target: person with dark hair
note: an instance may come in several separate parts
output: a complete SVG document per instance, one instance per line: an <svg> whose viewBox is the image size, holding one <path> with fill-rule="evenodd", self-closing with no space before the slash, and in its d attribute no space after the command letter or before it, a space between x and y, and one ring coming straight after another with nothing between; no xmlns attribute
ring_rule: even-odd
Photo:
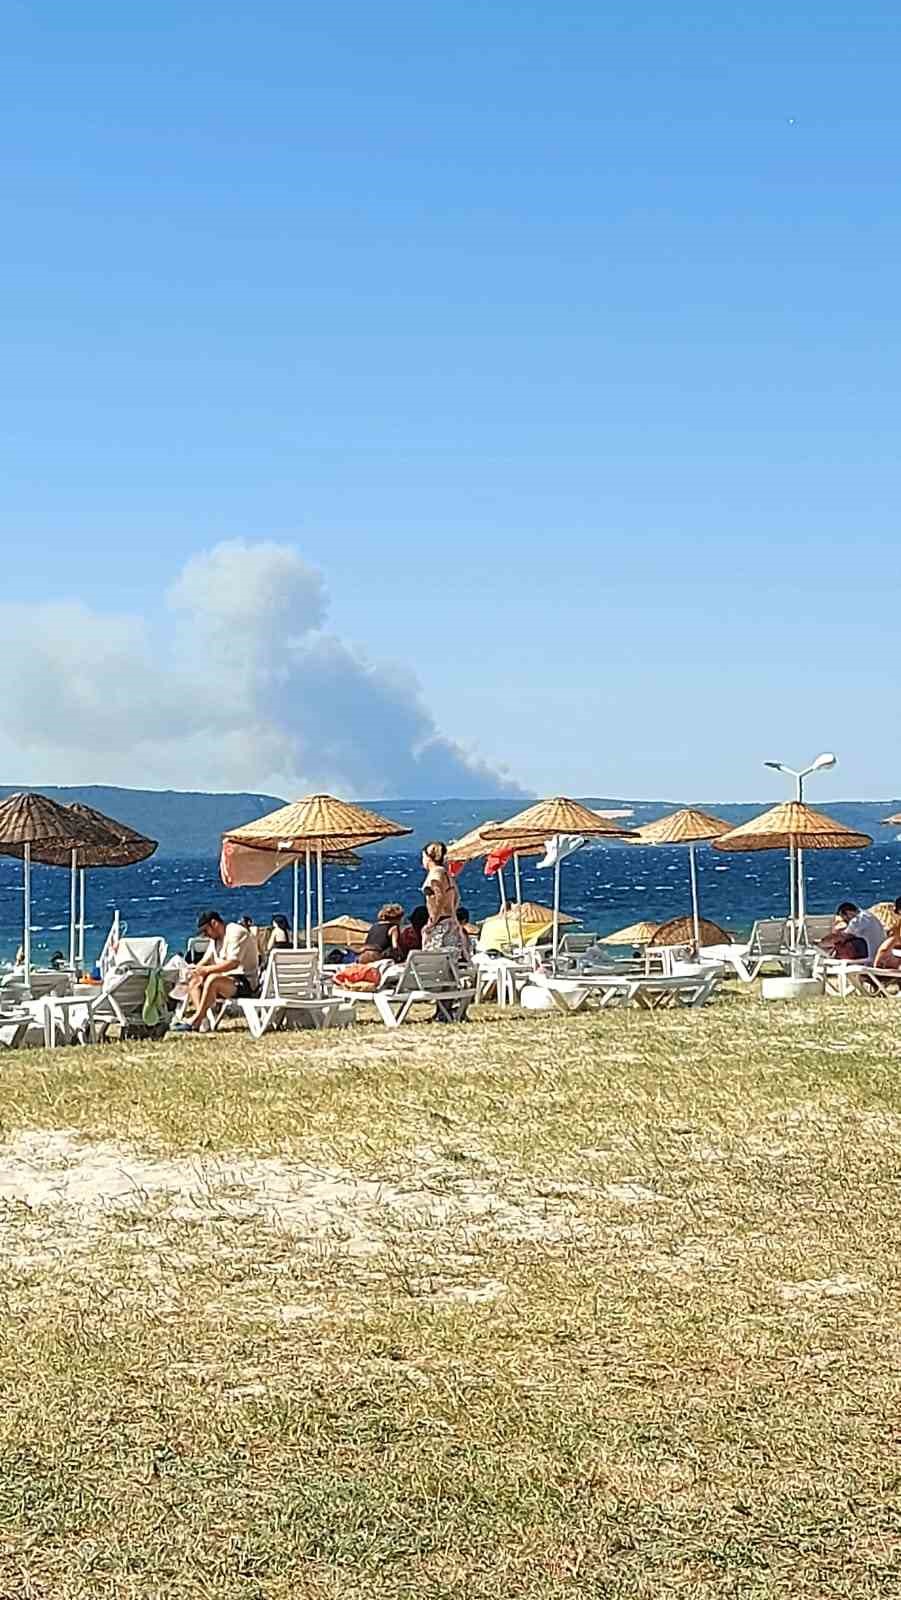
<svg viewBox="0 0 901 1600"><path fill-rule="evenodd" d="M199 1032L208 1013L218 1001L237 998L249 998L256 994L259 983L259 956L256 936L240 922L226 924L219 911L209 910L201 913L197 923L198 932L209 939L207 951L195 967L188 982L186 1008L193 1011L192 1020L176 1025L175 1032Z"/></svg>
<svg viewBox="0 0 901 1600"><path fill-rule="evenodd" d="M400 956L400 927L404 913L403 908L400 904L388 903L379 910L376 920L368 930L363 948L360 953L358 959L360 965L367 965L386 960L397 960Z"/></svg>
<svg viewBox="0 0 901 1600"><path fill-rule="evenodd" d="M838 906L832 933L823 941L823 945L836 959L872 964L885 940L885 929L873 913L861 910L854 902L846 901Z"/></svg>
<svg viewBox="0 0 901 1600"><path fill-rule="evenodd" d="M282 914L277 913L272 915L272 930L269 945L269 949L287 949L293 947L293 939L287 918Z"/></svg>
<svg viewBox="0 0 901 1600"><path fill-rule="evenodd" d="M429 913L425 905L418 905L410 912L407 925L401 929L399 939L400 953L404 958L413 951L422 950L422 932L428 920Z"/></svg>
<svg viewBox="0 0 901 1600"><path fill-rule="evenodd" d="M465 959L470 962L472 961L472 941L468 929L470 921L470 913L467 907L460 905L457 910L456 916L460 927L463 943Z"/></svg>

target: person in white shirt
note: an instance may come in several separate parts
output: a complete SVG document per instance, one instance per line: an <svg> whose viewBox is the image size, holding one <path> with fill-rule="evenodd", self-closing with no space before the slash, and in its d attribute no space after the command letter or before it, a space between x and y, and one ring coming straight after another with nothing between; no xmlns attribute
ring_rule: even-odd
<svg viewBox="0 0 901 1600"><path fill-rule="evenodd" d="M178 1031L199 1032L210 1009L220 1001L242 997L249 998L256 994L259 984L259 955L256 935L241 923L226 923L217 911L206 911L198 919L197 930L211 940L206 953L197 964L189 981L186 1008L193 1010L190 1021L179 1025Z"/></svg>
<svg viewBox="0 0 901 1600"><path fill-rule="evenodd" d="M854 902L843 902L837 909L834 930L823 943L837 959L873 964L886 936L885 927L873 913L861 910Z"/></svg>

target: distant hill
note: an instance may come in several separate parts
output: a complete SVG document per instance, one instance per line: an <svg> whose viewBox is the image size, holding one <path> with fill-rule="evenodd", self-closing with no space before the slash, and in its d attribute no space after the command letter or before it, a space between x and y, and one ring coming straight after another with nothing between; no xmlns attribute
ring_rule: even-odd
<svg viewBox="0 0 901 1600"><path fill-rule="evenodd" d="M105 812L159 841L161 855L171 857L216 856L223 831L262 816L285 802L276 796L245 793L220 794L145 790L106 786L60 787L42 786L41 791L63 803L82 802ZM509 816L516 808L508 798L478 800L368 800L364 804L413 829L410 837L369 848L380 851L417 851L430 839L448 840L458 837L486 818ZM901 808L901 799L874 802L850 801L825 803L823 808L847 825L871 834L878 842L891 842L897 830L885 829L881 819ZM679 800L637 801L608 796L587 798L586 804L596 807L633 806L635 826L678 807ZM779 795L766 800L738 805L694 801L705 809L736 823L775 803ZM0 798L26 786L0 785ZM819 798L812 793L811 802L816 806Z"/></svg>

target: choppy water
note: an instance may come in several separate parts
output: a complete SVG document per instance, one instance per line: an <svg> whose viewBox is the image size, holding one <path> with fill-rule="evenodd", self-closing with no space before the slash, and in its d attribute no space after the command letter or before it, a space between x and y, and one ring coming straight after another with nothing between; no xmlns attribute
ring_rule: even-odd
<svg viewBox="0 0 901 1600"><path fill-rule="evenodd" d="M90 873L87 882L87 957L96 957L116 908L132 934L164 934L171 949L180 949L193 931L198 911L211 905L230 918L247 913L263 924L278 910L291 917L292 881L287 871L261 889L232 891L222 888L216 860L154 858L134 868ZM585 850L565 862L562 868L562 908L583 920L585 927L604 933L641 918L660 920L689 911L688 852L676 847L654 849L609 845ZM787 859L779 852L727 855L702 846L697 857L703 914L738 934L747 930L756 917L785 914L787 893ZM809 910L830 912L842 897L866 905L901 894L901 845L892 840L863 851L810 853L806 858ZM347 913L370 918L386 900L399 900L409 908L419 902L422 873L418 858L409 854L364 854L359 870L326 869L326 917ZM61 870L33 869L33 947L38 959L67 948L69 875ZM22 938L22 866L16 861L0 857L0 958L10 959ZM498 908L497 882L483 876L480 862L464 868L460 883L464 901L477 921ZM552 875L523 862L523 896L548 903L552 895Z"/></svg>

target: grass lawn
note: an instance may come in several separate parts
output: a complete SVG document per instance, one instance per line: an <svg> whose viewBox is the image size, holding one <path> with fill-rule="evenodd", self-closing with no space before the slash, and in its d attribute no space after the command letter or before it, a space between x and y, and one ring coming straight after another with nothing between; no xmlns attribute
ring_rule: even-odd
<svg viewBox="0 0 901 1600"><path fill-rule="evenodd" d="M324 1600L605 1597L857 1597L901 1595L901 1005L863 1000L785 1007L732 999L697 1014L494 1017L463 1027L417 1026L249 1041L244 1035L9 1056L0 1060L0 1596L4 1599Z"/></svg>

